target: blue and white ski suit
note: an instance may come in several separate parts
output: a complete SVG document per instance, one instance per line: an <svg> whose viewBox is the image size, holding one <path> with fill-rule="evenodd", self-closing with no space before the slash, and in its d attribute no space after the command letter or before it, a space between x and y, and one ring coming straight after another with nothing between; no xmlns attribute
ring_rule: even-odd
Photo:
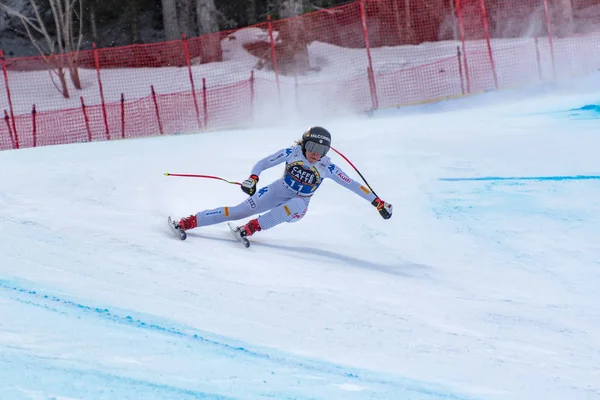
<svg viewBox="0 0 600 400"><path fill-rule="evenodd" d="M281 178L258 190L254 194L238 205L231 207L221 207L214 209L202 211L196 214L198 227L216 224L226 221L242 219L257 214L265 213L258 217L259 224L263 230L271 228L283 222L295 222L303 218L307 211L311 197L322 183L325 178L329 178L362 197L371 203L376 197L370 190L346 175L340 168L333 164L327 155L312 165L304 156L300 145L295 145L291 147L283 149L257 162L251 170L251 174L259 176L262 171L285 162L284 174Z"/></svg>

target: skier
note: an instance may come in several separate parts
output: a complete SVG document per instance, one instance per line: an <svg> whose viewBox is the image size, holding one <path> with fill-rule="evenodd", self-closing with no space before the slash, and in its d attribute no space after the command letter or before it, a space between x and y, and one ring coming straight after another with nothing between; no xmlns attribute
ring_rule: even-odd
<svg viewBox="0 0 600 400"><path fill-rule="evenodd" d="M257 162L251 170L250 177L241 183L241 189L251 197L233 207L223 207L201 211L194 215L172 222L174 228L183 231L219 223L230 220L237 220L261 213L265 213L234 229L240 238L248 245L246 238L258 231L269 229L283 222L296 222L303 218L307 211L312 196L325 178L329 178L359 195L376 207L383 219L389 219L392 214L392 205L380 199L367 188L349 177L326 156L331 144L331 134L323 127L310 127L303 135L301 141L297 141L292 147L283 149ZM276 165L285 162L284 176L257 191L256 187L261 172Z"/></svg>

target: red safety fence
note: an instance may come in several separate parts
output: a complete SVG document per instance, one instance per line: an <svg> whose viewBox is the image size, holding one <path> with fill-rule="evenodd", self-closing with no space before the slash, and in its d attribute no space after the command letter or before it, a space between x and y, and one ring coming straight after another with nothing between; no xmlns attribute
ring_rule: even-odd
<svg viewBox="0 0 600 400"><path fill-rule="evenodd" d="M266 22L246 28L168 42L81 51L77 53L47 57L5 58L1 52L0 107L3 119L0 125L0 149L163 135L242 126L300 115L314 118L424 102L506 88L520 87L597 71L600 67L600 0L363 0L289 19Z"/></svg>

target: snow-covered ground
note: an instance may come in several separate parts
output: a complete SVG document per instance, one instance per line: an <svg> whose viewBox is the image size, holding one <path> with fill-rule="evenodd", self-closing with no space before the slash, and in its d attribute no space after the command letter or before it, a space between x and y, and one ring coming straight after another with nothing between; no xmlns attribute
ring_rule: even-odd
<svg viewBox="0 0 600 400"><path fill-rule="evenodd" d="M597 110L568 111L598 102L598 74L575 85L521 92L505 92L339 120L308 120L264 128L4 151L0 157L0 394L1 400L144 399L490 399L517 400L600 399L600 171ZM218 181L164 176L164 172L212 174L239 181L246 178L255 160L293 142L309 124L324 124L333 134L333 145L353 161L381 197L395 206L393 218L384 222L371 205L333 182L326 182L314 197L307 215L300 223L283 225L254 235L250 249L240 247L224 224L191 231L186 241L177 240L166 227L166 215L182 216L224 204L233 205L246 198L237 186ZM262 173L261 185L281 175L280 167ZM359 177L338 155L332 158L352 176Z"/></svg>

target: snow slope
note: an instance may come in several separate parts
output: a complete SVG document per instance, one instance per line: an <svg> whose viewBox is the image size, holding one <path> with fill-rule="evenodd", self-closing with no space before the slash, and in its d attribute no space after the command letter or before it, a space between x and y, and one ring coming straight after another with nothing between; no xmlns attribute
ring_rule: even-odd
<svg viewBox="0 0 600 400"><path fill-rule="evenodd" d="M333 121L307 121L270 128L47 147L0 153L0 398L5 399L353 399L600 399L600 235L600 176L598 117L594 110L568 111L597 101L599 91L592 90L597 75L577 87L494 94ZM325 124L332 132L334 145L354 162L382 198L394 204L394 217L385 222L369 204L333 182L326 182L314 197L307 216L298 224L286 224L255 235L251 249L240 247L223 224L189 232L188 241L179 241L166 229L166 215L182 216L223 204L233 205L245 199L238 187L218 181L163 176L164 172L213 174L237 181L244 179L257 159L293 142L309 123ZM281 175L277 167L262 174L261 185ZM352 176L358 177L339 156L332 156Z"/></svg>

